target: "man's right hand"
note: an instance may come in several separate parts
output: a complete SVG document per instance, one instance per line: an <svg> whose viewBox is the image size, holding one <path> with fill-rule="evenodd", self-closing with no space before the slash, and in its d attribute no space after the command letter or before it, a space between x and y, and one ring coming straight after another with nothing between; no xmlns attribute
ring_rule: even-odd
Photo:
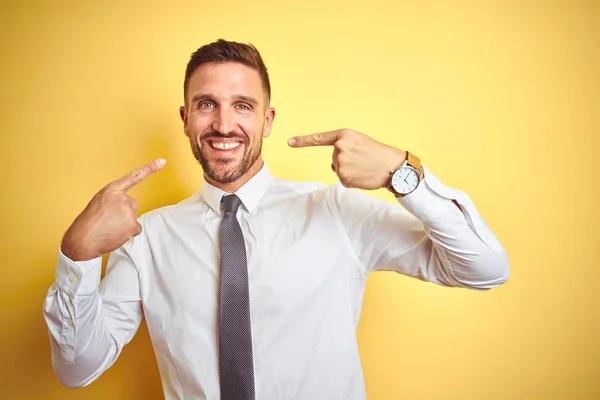
<svg viewBox="0 0 600 400"><path fill-rule="evenodd" d="M136 209L138 205L136 200L127 195L126 192L154 173L163 168L166 163L165 159L158 159L133 171L129 174L109 184L97 193L83 211L74 221L65 234L61 246L61 251L65 256L74 261L84 261L99 257L117 249L133 236L139 235L142 231L142 227L137 221Z"/></svg>

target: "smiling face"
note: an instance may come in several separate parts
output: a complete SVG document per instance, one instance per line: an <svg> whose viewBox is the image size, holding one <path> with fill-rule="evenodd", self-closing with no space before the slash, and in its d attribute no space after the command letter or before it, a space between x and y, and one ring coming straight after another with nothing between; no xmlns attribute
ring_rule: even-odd
<svg viewBox="0 0 600 400"><path fill-rule="evenodd" d="M260 170L263 164L261 153L262 145L262 138L269 135L275 112L268 104L259 73L255 70L243 64L234 62L208 63L199 66L190 77L185 106L180 109L186 135L189 139L193 154L201 164L208 182L228 192L233 192Z"/></svg>

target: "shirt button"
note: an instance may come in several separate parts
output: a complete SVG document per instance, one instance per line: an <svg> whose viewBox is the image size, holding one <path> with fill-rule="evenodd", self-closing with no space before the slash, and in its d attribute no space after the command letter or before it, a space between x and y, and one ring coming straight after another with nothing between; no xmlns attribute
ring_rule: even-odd
<svg viewBox="0 0 600 400"><path fill-rule="evenodd" d="M71 328L74 324L73 322L72 319L69 319L67 322L67 323Z"/></svg>
<svg viewBox="0 0 600 400"><path fill-rule="evenodd" d="M70 281L73 283L77 282L77 277L75 275L71 275L70 277Z"/></svg>

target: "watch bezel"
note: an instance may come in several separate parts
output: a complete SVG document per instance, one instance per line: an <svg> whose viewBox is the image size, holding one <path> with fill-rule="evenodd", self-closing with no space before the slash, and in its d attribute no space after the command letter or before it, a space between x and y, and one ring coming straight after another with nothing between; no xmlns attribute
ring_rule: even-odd
<svg viewBox="0 0 600 400"><path fill-rule="evenodd" d="M405 196L413 192L417 189L420 184L421 179L420 175L420 171L413 167L409 165L403 165L394 171L391 177L388 188L390 189L395 193L400 196ZM405 169L409 170L416 175L417 181L416 185L410 191L406 192L402 192L398 191L394 184L394 177L398 174Z"/></svg>

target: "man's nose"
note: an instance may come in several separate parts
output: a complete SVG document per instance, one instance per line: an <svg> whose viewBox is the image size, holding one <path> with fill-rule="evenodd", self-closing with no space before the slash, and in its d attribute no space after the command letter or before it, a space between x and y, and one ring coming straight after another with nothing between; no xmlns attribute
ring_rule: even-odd
<svg viewBox="0 0 600 400"><path fill-rule="evenodd" d="M216 114L215 119L214 118L212 129L223 134L227 134L234 130L235 126L234 116L232 111L227 108L223 107L218 110Z"/></svg>

